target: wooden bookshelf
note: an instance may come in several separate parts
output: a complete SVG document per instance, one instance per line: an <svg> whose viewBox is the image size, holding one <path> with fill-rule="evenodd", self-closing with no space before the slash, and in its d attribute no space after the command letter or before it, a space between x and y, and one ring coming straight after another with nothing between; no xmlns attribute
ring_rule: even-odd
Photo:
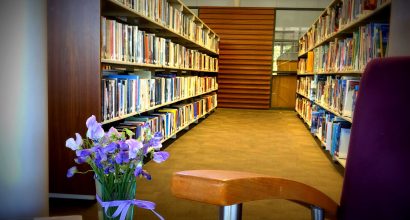
<svg viewBox="0 0 410 220"><path fill-rule="evenodd" d="M122 61L113 60L105 59L101 59L101 63L112 65L117 65L121 67L135 67L160 69L164 69L181 70L189 71L200 72L216 73L219 71L201 70L202 69L187 68L175 67L162 65L156 64L149 64L132 62Z"/></svg>
<svg viewBox="0 0 410 220"><path fill-rule="evenodd" d="M298 58L306 58L308 53L321 46L328 45L328 50L336 48L331 46L330 42L334 42L336 39L343 40L347 38L352 38L351 41L355 40L353 33L359 30L359 28L372 22L379 23L388 23L390 16L390 10L392 2L393 1L389 0L379 5L378 7L371 11L364 11L353 20L350 21L346 24L341 25L337 31L328 34L324 36L319 34L320 30L323 33L335 27L327 25L337 21L329 21L332 9L338 4L343 2L341 0L333 0L325 10L321 13L304 35L301 36L298 43L305 46L298 52ZM363 70L349 69L351 70L335 71L319 71L307 73L298 73L298 77L323 75L336 76L361 76L364 72ZM341 118L346 121L352 123L352 118L343 116L337 111L324 104L314 100L310 100L311 103L332 114L337 117ZM363 58L360 54L356 58L359 63L358 67L364 69L363 65L363 61L368 61L368 56ZM346 160L336 157L332 158L345 168ZM352 62L347 64L347 68L353 68L351 67L357 68L354 62ZM296 93L300 96L308 100L310 99L304 93ZM319 56L322 55L322 49L318 49L313 52L320 52ZM331 64L327 63L327 66L335 65L331 59ZM317 62L316 58L317 54L314 54L314 63ZM323 69L322 64L318 64L319 69ZM340 41L343 47L345 45L345 41ZM326 145L322 140L320 145ZM321 20L323 16L328 16L328 17ZM378 53L372 56L380 56ZM304 61L300 64L308 62ZM314 41L312 46L312 39ZM377 45L373 42L371 43ZM329 54L333 56L334 54Z"/></svg>
<svg viewBox="0 0 410 220"><path fill-rule="evenodd" d="M334 39L343 35L344 34L348 33L352 33L355 29L361 25L368 23L372 21L373 17L379 16L380 14L387 13L386 11L390 9L391 4L391 0L379 6L379 7L372 11L362 15L351 22L343 26L336 32L327 37L318 43L313 46L315 47L310 48L309 51L310 51L317 47L334 40Z"/></svg>
<svg viewBox="0 0 410 220"><path fill-rule="evenodd" d="M139 19L138 20L137 23L143 28L151 30L151 32L159 36L166 38L172 38L175 43L178 43L211 55L218 55L218 51L213 50L206 47L200 43L193 40L183 35L168 27L160 22L153 19L127 6L122 3L115 0L104 0L102 6L102 15L109 16L116 16L120 15ZM168 1L179 4L183 7L185 14L188 13L194 17L195 21L202 23L215 37L219 39L219 36L207 26L191 11L179 0L172 0Z"/></svg>
<svg viewBox="0 0 410 220"><path fill-rule="evenodd" d="M343 116L334 110L323 104L319 102L318 102L315 100L310 99L307 95L299 92L295 92L299 95L307 99L315 104L319 106L325 110L335 115L336 116L341 118L349 122L352 122L352 118L344 116Z"/></svg>
<svg viewBox="0 0 410 220"><path fill-rule="evenodd" d="M73 178L67 179L66 175L67 169L74 165L75 153L65 147L65 141L77 132L85 136L86 130L85 122L89 116L95 115L98 121L102 121L102 67L110 65L120 69L146 69L152 72L158 69L171 69L169 71L214 73L215 71L168 67L161 65L134 63L114 60L101 59L102 31L101 26L102 16L115 19L127 24L138 26L138 30L143 30L156 36L168 39L189 49L197 50L213 58L217 58L219 51L210 47L214 45L209 40L219 41L219 36L178 0L168 0L174 5L178 5L184 15L190 16L196 24L203 28L208 40L207 45L193 39L192 35L183 34L170 28L161 21L149 17L115 0L97 0L93 1L73 0L68 1L50 0L47 3L48 34L48 85L49 103L48 107L49 115L49 163L51 168L49 175L49 191L51 195L68 198L91 198L95 193L95 185L92 174L77 175ZM105 125L131 116L212 92L217 90L215 89L194 96L176 100L152 107L143 111L137 112L103 122ZM88 167L80 165L80 169Z"/></svg>
<svg viewBox="0 0 410 220"><path fill-rule="evenodd" d="M315 48L329 42L334 40L336 38L341 37L347 33L352 33L355 29L361 25L368 23L375 19L375 17L379 16L385 18L387 13L389 14L391 4L391 0L381 4L381 5L373 11L363 14L354 20L347 24L341 27L338 31L331 34L324 39L317 43L313 47L309 47L307 51L301 51L298 55L299 58L305 57L309 51L311 51ZM327 14L326 10L342 0L333 0L325 10L321 14L315 21L312 26L308 30L306 33L310 31L314 25L318 22L319 18ZM304 33L300 39L305 35ZM387 19L382 19L385 20Z"/></svg>
<svg viewBox="0 0 410 220"><path fill-rule="evenodd" d="M336 116L341 118L349 122L352 122L352 118L347 117L343 116L334 110L323 104L314 100L311 102L315 102L314 103L322 108L327 111L330 112Z"/></svg>
<svg viewBox="0 0 410 220"><path fill-rule="evenodd" d="M185 100L196 97L213 92L219 90L217 89L212 89L212 90L205 92L192 96L182 98L178 99L168 102L158 105L142 110L128 114L121 116L108 120L102 122L102 124L107 124L124 119L135 115L150 111L156 109L179 102Z"/></svg>

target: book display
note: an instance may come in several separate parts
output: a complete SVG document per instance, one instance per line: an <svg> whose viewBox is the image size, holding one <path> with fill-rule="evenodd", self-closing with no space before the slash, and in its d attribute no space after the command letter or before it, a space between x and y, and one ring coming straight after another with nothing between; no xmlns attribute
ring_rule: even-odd
<svg viewBox="0 0 410 220"><path fill-rule="evenodd" d="M70 152L65 149L65 138L76 132L86 132L79 129L85 120L94 114L106 129L112 126L121 129L128 128L141 135L141 126L148 124L153 132L160 131L163 135L162 142L175 137L178 132L189 128L189 124L196 123L217 108L217 95L218 85L215 77L218 70L219 36L179 0L128 0L58 1L50 0L48 4L48 19L50 23L48 33L49 43L49 93L54 95L50 98L50 155L54 155L50 160L50 166L55 167L50 172L50 192L52 197L93 199L95 194L94 181L86 175L68 180L64 174L72 162ZM63 124L67 124L63 130L58 129ZM65 45L70 45L64 50L60 49Z"/></svg>
<svg viewBox="0 0 410 220"><path fill-rule="evenodd" d="M350 131L356 99L360 89L360 78L368 62L375 58L382 58L387 57L389 29L389 22L391 1L373 0L334 0L321 14L311 27L299 40L299 51L297 93L296 110L302 119L307 123L312 134L320 140L321 144L330 154L332 158L344 166L347 155L350 135Z"/></svg>

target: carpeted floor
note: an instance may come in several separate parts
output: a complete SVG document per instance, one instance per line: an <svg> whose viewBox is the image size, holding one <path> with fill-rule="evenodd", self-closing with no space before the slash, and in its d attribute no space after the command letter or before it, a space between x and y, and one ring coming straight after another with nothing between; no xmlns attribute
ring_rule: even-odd
<svg viewBox="0 0 410 220"><path fill-rule="evenodd" d="M311 135L294 111L272 110L254 110L218 109L206 119L183 134L165 149L172 154L167 162L159 164L150 161L145 167L152 175L153 179L149 181L143 179L139 180L137 188L137 199L154 201L157 205L156 209L165 219L176 220L213 220L218 218L218 207L179 199L172 196L170 190L170 182L172 173L177 171L195 169L221 169L253 172L283 177L303 182L313 186L324 192L336 201L340 200L343 178L338 165L333 164ZM243 220L266 219L311 219L309 210L299 205L286 201L274 200L245 203L243 207ZM82 214L84 219L96 219L96 204L82 204L83 209L78 207L80 203L73 202L69 203L65 202L65 209L58 205L60 201L50 200L50 215L69 214ZM158 219L147 210L135 209L135 219Z"/></svg>

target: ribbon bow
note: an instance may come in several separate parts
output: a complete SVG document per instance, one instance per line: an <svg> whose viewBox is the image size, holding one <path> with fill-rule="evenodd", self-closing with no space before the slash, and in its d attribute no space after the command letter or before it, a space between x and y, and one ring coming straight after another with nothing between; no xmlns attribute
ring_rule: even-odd
<svg viewBox="0 0 410 220"><path fill-rule="evenodd" d="M120 220L125 220L128 210L131 205L134 205L140 208L151 210L159 219L164 220L164 218L158 213L154 210L155 208L155 203L148 201L132 199L134 200L117 200L104 202L101 199L97 194L96 198L99 203L104 209L105 214L111 218L115 218L119 216L121 213ZM115 207L118 206L117 210L116 210L112 216L109 216L107 213L109 207Z"/></svg>

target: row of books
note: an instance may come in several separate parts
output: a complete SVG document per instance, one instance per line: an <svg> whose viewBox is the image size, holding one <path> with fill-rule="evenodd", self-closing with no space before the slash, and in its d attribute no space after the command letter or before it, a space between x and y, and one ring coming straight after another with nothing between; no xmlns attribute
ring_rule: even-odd
<svg viewBox="0 0 410 220"><path fill-rule="evenodd" d="M343 77L334 76L314 75L316 76L301 77L297 82L297 91L320 105L324 106L342 116L352 118L359 90L360 79L359 77L341 76Z"/></svg>
<svg viewBox="0 0 410 220"><path fill-rule="evenodd" d="M309 52L307 59L300 59L298 67L300 73L308 72L313 73L345 71L363 71L367 63L374 58L382 58L386 56L386 52L388 41L389 25L384 23L370 23L360 27L353 33L353 37L348 37L344 39L339 39L337 38L333 41L314 49L313 52ZM312 55L313 57L313 66L312 63Z"/></svg>
<svg viewBox="0 0 410 220"><path fill-rule="evenodd" d="M311 115L312 109L311 110L312 104L312 102L306 98L298 97L296 99L296 104L295 108L296 110L302 117L309 126L311 126L311 119L312 113Z"/></svg>
<svg viewBox="0 0 410 220"><path fill-rule="evenodd" d="M385 54L388 40L389 26L388 24L376 23L370 23L364 26L361 26L358 30L353 33L353 37L349 37L344 39L336 39L328 44L318 47L314 49L314 72L348 71L350 70L361 71L365 68L366 64L371 60L375 58L381 58L385 57Z"/></svg>
<svg viewBox="0 0 410 220"><path fill-rule="evenodd" d="M343 159L347 159L348 148L350 139L351 123L348 122L338 117L333 114L326 111L317 105L313 105L312 109L312 118L311 133L315 135L323 144L332 157L337 157Z"/></svg>
<svg viewBox="0 0 410 220"><path fill-rule="evenodd" d="M218 59L211 57L196 50L192 50L178 44L174 43L169 39L159 37L154 34L139 30L138 26L130 25L110 19L102 17L101 25L102 35L102 40L101 55L102 59L130 62L138 64L152 64L175 68L182 68L209 71L218 71Z"/></svg>
<svg viewBox="0 0 410 220"><path fill-rule="evenodd" d="M300 58L298 62L298 74L313 73L314 58L314 54L313 51L309 51L307 54L307 58Z"/></svg>
<svg viewBox="0 0 410 220"><path fill-rule="evenodd" d="M103 76L102 81L102 112L104 121L130 114L145 111L167 103L192 97L217 89L216 77L206 77L190 76L178 77L174 74L163 74L157 73L155 77L149 78L141 78L137 75L114 75L112 74Z"/></svg>
<svg viewBox="0 0 410 220"><path fill-rule="evenodd" d="M142 127L147 124L148 124L152 133L161 132L164 140L172 136L177 132L201 117L213 109L217 106L217 93L213 93L199 98L194 99L194 101L190 103L175 104L164 108L158 109L154 112L138 116L129 117L115 127L120 131L126 128L132 130L136 134L135 139L144 135Z"/></svg>
<svg viewBox="0 0 410 220"><path fill-rule="evenodd" d="M320 43L338 31L345 26L346 26L353 22L363 15L375 10L383 4L389 0L341 0L331 5L312 27L305 35L300 38L299 43L300 53L303 53L314 47L315 45Z"/></svg>
<svg viewBox="0 0 410 220"><path fill-rule="evenodd" d="M330 112L327 111L320 106L303 97L298 97L296 109L298 113L305 121L310 127L310 132L320 140L322 144L332 157L336 157L341 159L345 159L347 157L350 138L351 123L347 122L342 118L336 116Z"/></svg>
<svg viewBox="0 0 410 220"><path fill-rule="evenodd" d="M184 10L182 5L178 1L158 0L116 0L127 7L149 18L183 36L213 51L218 52L219 50L219 45L218 40L215 35L209 34L209 29L205 27L200 21L196 19L194 15Z"/></svg>

